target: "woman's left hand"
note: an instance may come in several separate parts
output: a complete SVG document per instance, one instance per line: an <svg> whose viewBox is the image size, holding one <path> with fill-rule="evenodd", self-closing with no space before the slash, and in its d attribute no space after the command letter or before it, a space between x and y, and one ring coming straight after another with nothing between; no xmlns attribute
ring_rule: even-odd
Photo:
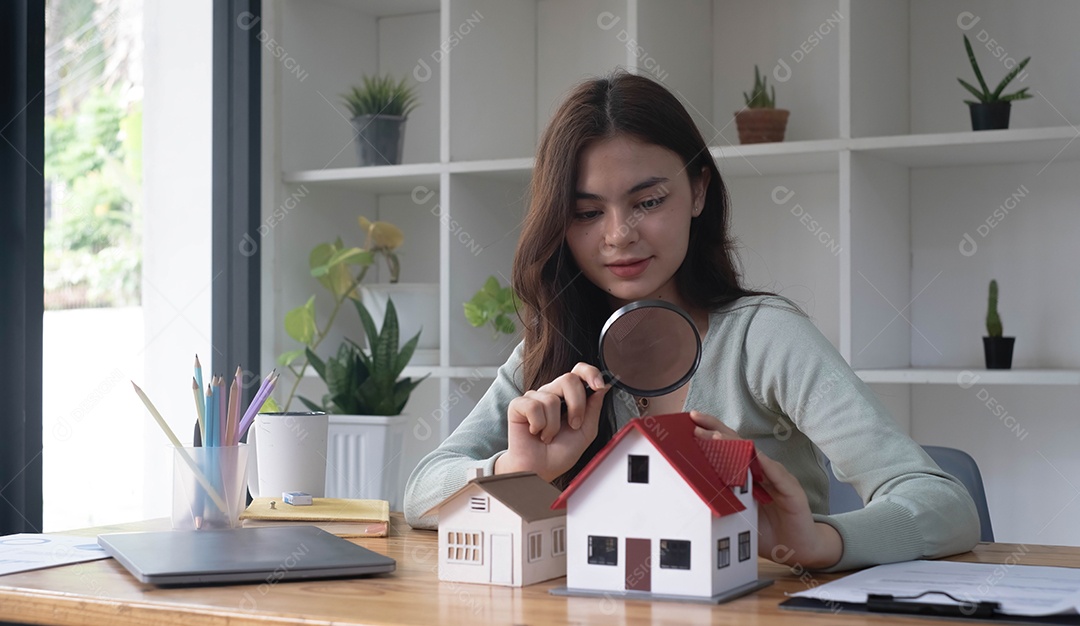
<svg viewBox="0 0 1080 626"><path fill-rule="evenodd" d="M772 503L758 505L758 555L791 566L799 565L806 569L821 569L836 564L842 555L843 544L839 533L830 525L817 522L813 519L805 492L797 479L781 464L758 451L757 456L765 476L756 483L772 495ZM691 410L691 418L697 425L695 435L704 439L741 439L737 432L722 423L716 417Z"/></svg>

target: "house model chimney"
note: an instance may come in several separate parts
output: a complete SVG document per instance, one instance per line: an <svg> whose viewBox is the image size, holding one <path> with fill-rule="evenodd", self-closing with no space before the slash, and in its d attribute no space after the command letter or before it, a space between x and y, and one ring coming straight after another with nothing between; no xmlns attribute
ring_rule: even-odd
<svg viewBox="0 0 1080 626"><path fill-rule="evenodd" d="M483 468L479 467L471 467L466 469L466 481L470 481L474 479L482 477L484 474Z"/></svg>

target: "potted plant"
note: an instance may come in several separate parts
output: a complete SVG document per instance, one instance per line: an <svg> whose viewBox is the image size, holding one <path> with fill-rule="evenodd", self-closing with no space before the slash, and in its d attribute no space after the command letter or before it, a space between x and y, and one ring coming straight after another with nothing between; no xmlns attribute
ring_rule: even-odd
<svg viewBox="0 0 1080 626"><path fill-rule="evenodd" d="M516 315L518 308L518 300L511 286L502 287L497 278L493 275L488 277L482 288L477 291L470 301L464 303L464 313L467 320L473 327L479 328L486 325L490 325L492 329L492 338L497 339L500 333L511 335L516 332L516 327L510 315Z"/></svg>
<svg viewBox="0 0 1080 626"><path fill-rule="evenodd" d="M405 77L398 81L389 76L363 76L360 86L354 86L341 96L351 115L351 121L356 132L360 166L400 164L401 160L405 122L410 112L418 106L415 88L407 84Z"/></svg>
<svg viewBox="0 0 1080 626"><path fill-rule="evenodd" d="M1010 369L1015 341L1015 337L1003 337L1002 323L997 309L998 287L996 280L990 280L988 306L986 321L987 336L983 338L985 359L987 369Z"/></svg>
<svg viewBox="0 0 1080 626"><path fill-rule="evenodd" d="M370 235L365 248L345 246L340 237L333 242L318 244L309 255L310 274L332 295L333 304L325 322L320 326L316 312L315 295L310 296L304 304L286 313L284 323L285 333L301 344L300 348L284 352L278 358L277 362L294 376L294 382L283 403L284 410L288 410L311 360L308 355L313 354L326 338L332 334L339 312L346 301L359 299L359 286L378 257L382 257L390 268L399 266L394 251L404 238L399 228L387 222L370 222L361 216L360 225ZM372 232L378 233L378 237L371 237Z"/></svg>
<svg viewBox="0 0 1080 626"><path fill-rule="evenodd" d="M310 410L327 412L329 416L327 463L327 497L385 499L399 509L404 478L415 460L407 449L407 417L402 414L411 394L427 376L416 379L400 376L409 363L419 339L419 332L399 348L399 325L393 302L389 302L381 330L377 330L373 319L363 304L354 300L354 305L360 316L368 349L347 338L340 345L336 355L322 360L311 349L306 350L307 359L328 388L319 404L301 396L300 400Z"/></svg>
<svg viewBox="0 0 1080 626"><path fill-rule="evenodd" d="M735 118L738 130L740 143L745 144L783 141L789 114L788 109L775 109L775 86L768 90L766 84L766 78L761 75L755 64L755 81L753 89L749 94L744 91L745 108L735 113Z"/></svg>
<svg viewBox="0 0 1080 626"><path fill-rule="evenodd" d="M1003 95L1004 88L1020 73L1030 60L1030 55L1011 69L993 91L990 90L981 72L968 36L964 35L964 43L969 60L980 87L979 90L961 78L957 79L963 87L976 97L978 101L964 100L969 107L973 131L1000 129L1008 129L1011 101L1031 98L1027 86L1010 94Z"/></svg>

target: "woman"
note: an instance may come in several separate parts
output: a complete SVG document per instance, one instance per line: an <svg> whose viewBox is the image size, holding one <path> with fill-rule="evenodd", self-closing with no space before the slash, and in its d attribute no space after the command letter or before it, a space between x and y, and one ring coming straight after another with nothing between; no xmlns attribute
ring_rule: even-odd
<svg viewBox="0 0 1080 626"><path fill-rule="evenodd" d="M806 568L837 570L967 551L978 541L979 524L975 507L962 484L940 470L895 424L878 400L798 307L775 295L749 291L740 285L728 232L728 197L719 172L692 119L674 96L649 78L621 73L579 85L558 109L540 141L532 180L531 200L514 260L513 283L521 301L525 336L481 401L449 438L420 462L407 483L405 498L406 519L415 527L433 527L438 521L421 515L465 484L467 468L481 468L485 474L531 471L563 488L625 423L634 417L690 411L699 437L751 439L756 443L773 503L759 507L759 555ZM702 363L687 386L647 402L606 386L597 367L596 342L605 319L622 304L643 299L667 299L690 313L703 339ZM819 449L868 503L864 510L828 517L828 481L817 453Z"/></svg>

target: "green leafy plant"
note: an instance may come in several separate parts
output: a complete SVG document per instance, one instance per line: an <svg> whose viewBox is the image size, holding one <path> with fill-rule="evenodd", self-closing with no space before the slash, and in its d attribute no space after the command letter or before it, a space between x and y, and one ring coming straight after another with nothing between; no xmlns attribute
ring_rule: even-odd
<svg viewBox="0 0 1080 626"><path fill-rule="evenodd" d="M399 329L397 316L393 301L389 299L381 331L377 331L372 317L361 302L353 301L363 323L369 349L365 351L350 339L342 343L336 356L323 361L310 349L306 350L306 357L329 390L320 405L301 396L300 401L311 410L337 414L398 415L404 408L411 393L424 379L398 378L412 357L420 336L419 332L398 349Z"/></svg>
<svg viewBox="0 0 1080 626"><path fill-rule="evenodd" d="M284 403L285 411L289 408L308 365L312 363L311 356L329 333L345 301L359 302L358 287L365 277L369 268L381 257L385 260L391 275L391 283L397 280L400 267L396 252L405 237L399 228L387 222L372 222L361 216L358 223L366 235L365 247L346 247L339 236L334 242L318 244L309 255L310 274L332 295L333 304L328 317L321 327L318 322L314 294L302 305L286 313L284 323L286 333L293 339L300 343L302 347L282 353L276 361L294 375L295 379Z"/></svg>
<svg viewBox="0 0 1080 626"><path fill-rule="evenodd" d="M981 89L977 89L969 83L959 78L957 79L961 85L977 98L978 102L965 99L966 104L973 105L979 103L989 103L1019 100L1031 98L1031 94L1027 93L1029 88L1025 87L1011 94L1001 95L1005 88L1023 69L1027 65L1031 58L1030 56L1020 62L1007 74L993 91L990 90L981 72L968 36L964 35L964 43L969 60Z"/></svg>
<svg viewBox="0 0 1080 626"><path fill-rule="evenodd" d="M511 286L502 287L496 276L489 276L482 288L476 292L470 301L464 303L464 313L466 318L471 325L478 328L487 325L491 325L493 339L498 337L499 333L512 334L517 330L510 315L517 313L519 302Z"/></svg>
<svg viewBox="0 0 1080 626"><path fill-rule="evenodd" d="M354 86L341 96L352 117L358 117L364 115L379 115L407 117L418 105L418 99L413 86L408 85L404 77L398 82L389 76L364 76L360 86Z"/></svg>
<svg viewBox="0 0 1080 626"><path fill-rule="evenodd" d="M986 324L987 332L989 337L1002 337L1003 333L1002 323L997 309L998 295L998 286L996 280L991 280L989 286L988 307L986 319Z"/></svg>
<svg viewBox="0 0 1080 626"><path fill-rule="evenodd" d="M755 65L755 80L753 90L749 94L743 92L746 108L752 109L759 108L775 108L775 87L771 87L771 97L766 85L767 79L761 75L757 65Z"/></svg>

